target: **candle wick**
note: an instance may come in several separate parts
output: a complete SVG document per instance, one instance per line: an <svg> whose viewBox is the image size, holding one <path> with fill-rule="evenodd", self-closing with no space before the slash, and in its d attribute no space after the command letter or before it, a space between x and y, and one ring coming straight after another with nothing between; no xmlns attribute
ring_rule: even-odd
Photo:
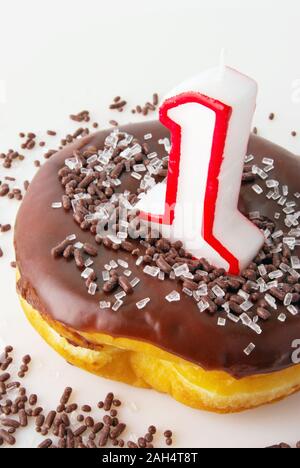
<svg viewBox="0 0 300 468"><path fill-rule="evenodd" d="M219 63L218 76L218 80L222 80L223 77L225 72L226 64L225 66L226 56L226 49L224 48L222 48L220 52Z"/></svg>

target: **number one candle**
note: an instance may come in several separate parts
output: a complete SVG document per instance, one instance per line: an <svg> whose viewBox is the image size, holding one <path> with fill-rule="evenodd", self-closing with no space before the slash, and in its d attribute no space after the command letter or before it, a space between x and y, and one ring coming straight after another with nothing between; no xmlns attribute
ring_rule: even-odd
<svg viewBox="0 0 300 468"><path fill-rule="evenodd" d="M138 204L142 219L153 224L160 223L164 234L172 240L182 240L185 247L197 258L205 257L215 266L224 268L232 274L237 274L251 262L263 244L264 240L262 232L237 210L244 162L257 95L257 85L252 79L228 67L222 67L209 70L175 88L164 101L160 109L160 121L170 130L172 143L170 155L167 181L157 185L146 194Z"/></svg>

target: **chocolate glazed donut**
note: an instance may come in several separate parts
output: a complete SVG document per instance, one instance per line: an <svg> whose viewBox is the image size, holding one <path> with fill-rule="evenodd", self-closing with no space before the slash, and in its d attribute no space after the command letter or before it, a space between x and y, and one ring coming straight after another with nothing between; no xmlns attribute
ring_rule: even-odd
<svg viewBox="0 0 300 468"><path fill-rule="evenodd" d="M273 318L262 323L263 334L259 335L241 323L234 323L228 319L225 327L217 326L217 318L227 316L222 308L214 315L200 313L192 299L182 293L180 286L168 279L162 281L145 275L142 268L136 265L136 260L130 253L120 250L116 252L102 245L98 247L99 254L94 259L93 268L98 272L103 271L105 265L111 261L121 259L128 263L133 276L142 280L133 293L127 296L123 306L116 312L108 308L100 311L99 302L110 300L108 295L100 289L94 296L89 295L78 271L72 262L51 257L50 249L71 234L76 234L78 240L96 245L92 233L82 231L74 221L72 213L51 208L52 203L61 200L64 191L57 173L64 165L66 158L72 157L74 150L92 147L103 149L105 139L111 130L99 132L63 149L51 158L41 169L31 184L18 215L15 232L15 243L17 263L20 274L19 290L23 298L45 317L79 332L103 333L115 337L127 338L150 344L181 358L206 370L223 371L238 379L253 375L273 373L291 366L292 342L300 337L300 316L288 314L284 305L280 302ZM274 158L275 166L271 178L289 186L290 196L299 190L300 159L281 148L259 137L251 135L248 153L255 156L254 164L261 165L263 157ZM252 190L253 181L242 185L240 197L240 209L246 214L256 211L274 221L274 214L278 209L278 201L266 199L265 194L259 195ZM151 133L153 137L148 143L150 151L157 152L160 158L167 154L158 140L169 136L167 130L157 122L127 125L121 129L143 142L145 134ZM125 173L122 177L122 190L136 191L139 182ZM172 303L167 302L165 298L175 288L181 293L181 301ZM137 310L136 303L147 297L151 299L148 305L142 310ZM252 342L256 345L255 351L248 356L242 351ZM282 215L276 222L276 229L287 231ZM283 312L288 316L284 324L276 317ZM300 250L298 245L292 254L298 256ZM140 249L139 241L134 241Z"/></svg>

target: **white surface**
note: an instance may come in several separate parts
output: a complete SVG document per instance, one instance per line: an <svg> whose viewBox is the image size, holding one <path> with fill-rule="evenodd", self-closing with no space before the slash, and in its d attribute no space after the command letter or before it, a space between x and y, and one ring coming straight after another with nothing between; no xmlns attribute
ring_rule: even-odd
<svg viewBox="0 0 300 468"><path fill-rule="evenodd" d="M30 0L25 2L0 0L1 11L0 18L0 134L1 150L17 147L19 130L36 131L41 137L48 128L61 129L60 136L78 126L66 119L69 113L88 108L102 124L115 115L107 111L107 105L113 96L120 93L133 105L147 100L156 89L162 94L182 80L217 62L221 47L229 48L228 63L255 78L259 84L259 103L255 120L262 133L300 154L300 137L293 139L289 133L294 128L300 132L299 123L300 108L299 95L300 63L298 59L299 31L299 9L297 1L252 0L251 7L239 7L240 1L216 1L204 2L199 0L127 1L102 2L98 0L72 1L45 0L41 2ZM277 404L238 415L220 416L191 410L158 393L139 390L91 376L68 365L46 346L26 322L17 303L14 286L14 272L6 266L13 256L11 247L12 233L0 235L0 244L7 254L0 261L0 292L2 301L0 316L0 342L15 344L18 358L26 351L34 355L34 363L26 380L28 388L37 391L41 396L41 401L47 408L55 404L66 383L77 389L75 399L81 402L97 402L111 388L125 401L134 401L140 410L136 413L128 407L124 410L134 432L141 433L151 423L156 423L161 429L169 427L176 431L176 446L221 447L263 446L283 440L293 443L300 437L299 412L300 394ZM33 173L33 161L41 151L37 150L28 154L28 160L9 174L18 174L21 182ZM0 222L13 222L17 204L0 200ZM36 434L29 429L19 434L19 446L30 446L35 443ZM269 122L267 117L272 110L278 115L274 122ZM122 115L122 122L128 121L128 115Z"/></svg>

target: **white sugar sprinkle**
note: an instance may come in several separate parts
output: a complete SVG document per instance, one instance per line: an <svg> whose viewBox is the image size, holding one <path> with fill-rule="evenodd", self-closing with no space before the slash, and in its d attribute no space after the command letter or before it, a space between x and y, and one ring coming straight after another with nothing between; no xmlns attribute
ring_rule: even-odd
<svg viewBox="0 0 300 468"><path fill-rule="evenodd" d="M235 323L237 323L241 320L240 319L239 317L235 315L230 312L229 311L227 315L228 319L229 319Z"/></svg>
<svg viewBox="0 0 300 468"><path fill-rule="evenodd" d="M189 289L185 287L182 291L183 291L183 293L190 297L194 296L193 295L193 292Z"/></svg>
<svg viewBox="0 0 300 468"><path fill-rule="evenodd" d="M266 185L269 189L270 188L278 187L279 183L278 180L270 179L266 181Z"/></svg>
<svg viewBox="0 0 300 468"><path fill-rule="evenodd" d="M283 185L282 188L282 192L284 196L288 196L289 192L289 189L287 185Z"/></svg>
<svg viewBox="0 0 300 468"><path fill-rule="evenodd" d="M216 295L216 297L220 298L225 296L225 293L221 287L217 285L216 285L212 288L212 292Z"/></svg>
<svg viewBox="0 0 300 468"><path fill-rule="evenodd" d="M72 234L68 236L67 237L66 239L69 241L73 241L76 240L76 234Z"/></svg>
<svg viewBox="0 0 300 468"><path fill-rule="evenodd" d="M141 309L145 308L148 303L150 302L150 298L148 298L150 297L146 298L136 303L137 308L141 310Z"/></svg>
<svg viewBox="0 0 300 468"><path fill-rule="evenodd" d="M244 354L246 354L248 356L253 352L256 347L253 343L251 343L247 346L248 347L244 349Z"/></svg>
<svg viewBox="0 0 300 468"><path fill-rule="evenodd" d="M180 301L181 298L180 294L176 291L172 291L171 293L166 296L166 300L169 302L176 302Z"/></svg>
<svg viewBox="0 0 300 468"><path fill-rule="evenodd" d="M164 146L165 150L165 151L169 153L171 148L171 144L169 139L167 138L163 138L158 141L158 143Z"/></svg>
<svg viewBox="0 0 300 468"><path fill-rule="evenodd" d="M227 314L230 314L230 309L229 302L226 302L221 306Z"/></svg>
<svg viewBox="0 0 300 468"><path fill-rule="evenodd" d="M189 273L189 268L187 264L183 264L183 265L178 266L174 268L173 266L173 269L176 277L183 276L184 276Z"/></svg>
<svg viewBox="0 0 300 468"><path fill-rule="evenodd" d="M128 263L125 261L121 259L118 259L117 262L121 267L127 269L128 267Z"/></svg>
<svg viewBox="0 0 300 468"><path fill-rule="evenodd" d="M100 309L107 309L111 307L111 303L109 302L104 301L100 301L99 305L100 307Z"/></svg>
<svg viewBox="0 0 300 468"><path fill-rule="evenodd" d="M258 269L260 276L265 276L267 275L267 271L265 265L262 264L258 266Z"/></svg>
<svg viewBox="0 0 300 468"><path fill-rule="evenodd" d="M259 195L263 193L263 189L257 184L255 184L252 186L252 190Z"/></svg>
<svg viewBox="0 0 300 468"><path fill-rule="evenodd" d="M126 240L128 237L128 233L126 232L119 231L117 234L117 238L121 240Z"/></svg>
<svg viewBox="0 0 300 468"><path fill-rule="evenodd" d="M266 301L270 306L276 310L277 310L277 306L275 298L269 294L266 294L264 297Z"/></svg>
<svg viewBox="0 0 300 468"><path fill-rule="evenodd" d="M294 247L296 239L294 238L296 237L284 237L283 239L283 243L286 244L292 248Z"/></svg>
<svg viewBox="0 0 300 468"><path fill-rule="evenodd" d="M299 312L297 308L293 305L289 305L287 308L288 311L293 315L298 315L298 311Z"/></svg>
<svg viewBox="0 0 300 468"><path fill-rule="evenodd" d="M184 276L185 278L193 280L194 279L194 275L190 272L186 273Z"/></svg>
<svg viewBox="0 0 300 468"><path fill-rule="evenodd" d="M278 244L278 246L271 249L270 253L274 254L277 253L281 253L282 251L282 244Z"/></svg>
<svg viewBox="0 0 300 468"><path fill-rule="evenodd" d="M130 282L130 283L133 288L139 284L140 283L140 279L136 277Z"/></svg>
<svg viewBox="0 0 300 468"><path fill-rule="evenodd" d="M197 273L199 275L207 277L208 276L208 272L204 271L205 270L201 271L203 270L198 270Z"/></svg>
<svg viewBox="0 0 300 468"><path fill-rule="evenodd" d="M176 279L176 276L174 271L171 271L169 275L169 279L174 280Z"/></svg>
<svg viewBox="0 0 300 468"><path fill-rule="evenodd" d="M244 290L240 289L237 294L241 297L246 301L249 299L250 295L246 292Z"/></svg>
<svg viewBox="0 0 300 468"><path fill-rule="evenodd" d="M290 306L292 302L293 296L293 294L291 293L287 293L284 299L284 306Z"/></svg>
<svg viewBox="0 0 300 468"><path fill-rule="evenodd" d="M128 228L129 227L129 223L126 221L122 219L120 220L119 221L119 225L124 228Z"/></svg>
<svg viewBox="0 0 300 468"><path fill-rule="evenodd" d="M141 180L142 179L142 175L136 172L132 172L131 175L131 177L137 180Z"/></svg>
<svg viewBox="0 0 300 468"><path fill-rule="evenodd" d="M156 277L158 276L160 269L158 267L154 267L147 265L143 270L145 274L148 274L149 276Z"/></svg>
<svg viewBox="0 0 300 468"><path fill-rule="evenodd" d="M51 205L52 208L54 209L58 209L62 208L62 203L60 202L53 202Z"/></svg>
<svg viewBox="0 0 300 468"><path fill-rule="evenodd" d="M157 153L155 152L153 152L149 154L148 153L147 157L149 160L153 159L157 157Z"/></svg>
<svg viewBox="0 0 300 468"><path fill-rule="evenodd" d="M300 237L300 229L298 228L296 229L291 229L288 234L289 236Z"/></svg>
<svg viewBox="0 0 300 468"><path fill-rule="evenodd" d="M161 281L164 281L165 279L165 273L162 271L160 271L158 275L158 279Z"/></svg>
<svg viewBox="0 0 300 468"><path fill-rule="evenodd" d="M279 200L281 198L278 188L275 188L273 194L271 198L276 201L277 200Z"/></svg>
<svg viewBox="0 0 300 468"><path fill-rule="evenodd" d="M300 278L300 274L296 271L294 269L290 269L289 271L290 275L294 277L295 278L299 279Z"/></svg>
<svg viewBox="0 0 300 468"><path fill-rule="evenodd" d="M123 304L124 302L120 300L117 300L114 304L112 308L113 312L114 311L120 310L119 309Z"/></svg>
<svg viewBox="0 0 300 468"><path fill-rule="evenodd" d="M298 256L292 256L291 259L291 265L293 269L300 269L300 260Z"/></svg>
<svg viewBox="0 0 300 468"><path fill-rule="evenodd" d="M207 284L204 284L200 285L200 286L197 291L196 291L199 296L206 296L208 293L208 288Z"/></svg>
<svg viewBox="0 0 300 468"><path fill-rule="evenodd" d="M146 166L143 164L137 164L133 166L133 170L137 173L141 172L145 172L146 170Z"/></svg>
<svg viewBox="0 0 300 468"><path fill-rule="evenodd" d="M277 279L282 277L283 276L283 272L280 270L276 270L274 271L269 273L269 278L273 280L273 279Z"/></svg>
<svg viewBox="0 0 300 468"><path fill-rule="evenodd" d="M209 303L205 300L201 300L197 305L201 313L203 312L210 307Z"/></svg>
<svg viewBox="0 0 300 468"><path fill-rule="evenodd" d="M82 273L81 276L83 279L87 279L93 272L94 270L90 268L86 268Z"/></svg>
<svg viewBox="0 0 300 468"><path fill-rule="evenodd" d="M272 234L272 238L275 239L282 237L284 234L282 230L278 230L276 231Z"/></svg>
<svg viewBox="0 0 300 468"><path fill-rule="evenodd" d="M97 161L98 157L98 155L94 155L92 156L87 159L87 163L90 164L96 161Z"/></svg>
<svg viewBox="0 0 300 468"><path fill-rule="evenodd" d="M262 334L262 330L260 326L256 324L253 320L252 323L248 326L259 335Z"/></svg>
<svg viewBox="0 0 300 468"><path fill-rule="evenodd" d="M278 281L276 280L272 281L271 281L267 283L267 287L268 289L277 288L278 286Z"/></svg>
<svg viewBox="0 0 300 468"><path fill-rule="evenodd" d="M119 300L125 297L126 295L125 291L122 291L120 292L116 294L115 293L115 297L118 301Z"/></svg>
<svg viewBox="0 0 300 468"><path fill-rule="evenodd" d="M249 213L249 217L251 220L260 218L260 212L258 211L254 211Z"/></svg>
<svg viewBox="0 0 300 468"><path fill-rule="evenodd" d="M254 156L252 155L247 155L245 158L245 162L246 164L254 160Z"/></svg>
<svg viewBox="0 0 300 468"><path fill-rule="evenodd" d="M108 271L106 270L104 271L102 271L102 277L104 281L108 281L110 279L110 275Z"/></svg>
<svg viewBox="0 0 300 468"><path fill-rule="evenodd" d="M283 272L288 272L290 269L290 267L284 263L281 263L279 267Z"/></svg>
<svg viewBox="0 0 300 468"><path fill-rule="evenodd" d="M267 173L263 170L257 167L256 172L259 177L263 180L266 180L268 177Z"/></svg>
<svg viewBox="0 0 300 468"><path fill-rule="evenodd" d="M252 321L248 315L249 314L244 313L242 314L241 314L240 318L242 322L245 326L251 326L249 325L253 322Z"/></svg>
<svg viewBox="0 0 300 468"><path fill-rule="evenodd" d="M93 282L91 282L88 289L88 293L91 295L95 295L97 288L97 284Z"/></svg>
<svg viewBox="0 0 300 468"><path fill-rule="evenodd" d="M245 312L246 312L252 308L254 304L250 301L248 300L246 301L240 305L240 308Z"/></svg>
<svg viewBox="0 0 300 468"><path fill-rule="evenodd" d="M259 286L259 291L262 293L266 291L268 290L266 289L268 289L266 284L263 278L258 278L257 283Z"/></svg>
<svg viewBox="0 0 300 468"><path fill-rule="evenodd" d="M287 317L286 316L284 313L282 313L278 316L278 320L281 322L285 322Z"/></svg>
<svg viewBox="0 0 300 468"><path fill-rule="evenodd" d="M221 326L224 327L226 324L226 319L221 317L219 317L218 320L217 324L219 325L217 326Z"/></svg>
<svg viewBox="0 0 300 468"><path fill-rule="evenodd" d="M282 196L278 201L278 205L283 206L284 206L287 200L287 198Z"/></svg>
<svg viewBox="0 0 300 468"><path fill-rule="evenodd" d="M294 213L295 211L295 209L291 207L285 207L283 210L283 211L286 215L290 215Z"/></svg>
<svg viewBox="0 0 300 468"><path fill-rule="evenodd" d="M262 163L269 166L274 164L274 159L269 158L265 157L264 159L263 157Z"/></svg>

